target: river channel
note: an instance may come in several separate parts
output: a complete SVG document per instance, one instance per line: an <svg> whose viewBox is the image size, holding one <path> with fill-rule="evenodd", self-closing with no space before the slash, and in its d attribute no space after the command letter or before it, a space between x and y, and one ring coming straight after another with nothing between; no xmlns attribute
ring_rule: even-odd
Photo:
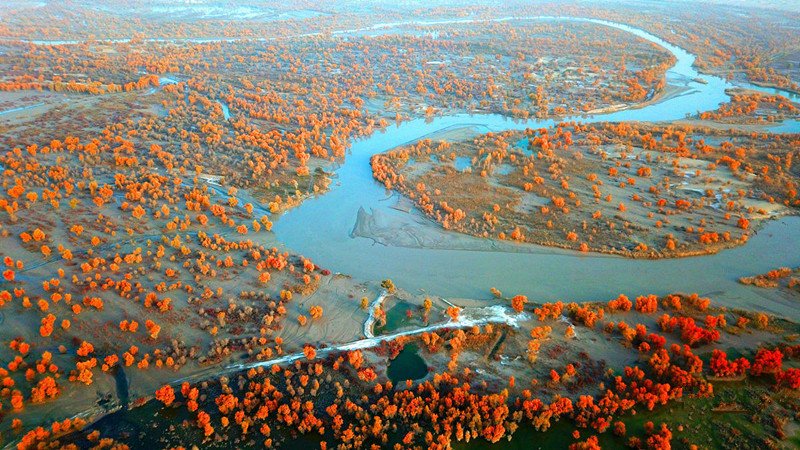
<svg viewBox="0 0 800 450"><path fill-rule="evenodd" d="M496 287L508 295L524 294L536 302L557 301L605 301L623 293L630 296L679 292L696 292L726 306L748 308L799 318L796 307L773 293L742 286L737 281L738 277L760 273L782 266L800 267L800 217L786 217L768 222L746 245L707 256L672 259L644 260L578 252L531 245L513 246L503 243L503 250L463 250L463 243L475 238L442 230L435 224L428 224L454 243L453 248L418 248L375 244L371 239L350 236L360 209L394 220L407 221L409 213L392 208L396 202L372 176L369 160L371 156L420 139L446 129L468 127L480 132L547 127L555 124L554 120L519 121L498 115L457 114L435 118L411 120L355 142L347 155L346 163L335 169L336 177L330 192L308 200L277 218L273 228L279 241L295 252L310 258L323 267L364 280L392 279L396 284L410 291L424 290L445 297L489 298L490 287ZM721 78L698 73L693 67L695 56L642 30L621 24L592 19L553 17L518 17L495 20L547 20L586 21L624 30L665 48L675 55L677 62L666 74L668 83L688 88L683 94L640 107L607 114L560 119L591 122L638 121L659 122L680 119L689 114L715 109L729 99L724 90L739 87L788 96L797 101L799 96L750 84L732 84ZM775 131L800 132L797 120L778 125ZM426 22L422 24L441 24L470 21L466 20ZM382 29L398 24L384 24L371 29Z"/></svg>

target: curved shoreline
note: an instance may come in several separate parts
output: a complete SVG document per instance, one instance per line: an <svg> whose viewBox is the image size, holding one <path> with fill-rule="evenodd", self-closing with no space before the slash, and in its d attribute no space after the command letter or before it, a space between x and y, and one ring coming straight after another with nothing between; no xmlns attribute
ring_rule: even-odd
<svg viewBox="0 0 800 450"><path fill-rule="evenodd" d="M751 239L744 245L721 250L707 256L684 255L680 258L626 259L617 254L587 253L555 247L531 246L534 251L517 253L498 252L495 248L470 249L397 247L377 245L370 239L351 237L353 225L360 209L378 211L390 218L409 218L408 214L386 207L384 188L374 181L368 164L371 156L452 127L480 127L481 132L546 127L569 120L621 122L625 121L658 122L679 120L699 110L712 110L731 98L724 91L736 86L718 77L699 74L693 67L695 56L651 34L627 25L589 18L545 16L512 16L492 20L565 20L590 22L627 31L663 47L676 56L676 63L665 73L668 78L684 80L688 90L681 95L662 99L645 106L596 116L584 115L544 120L521 120L495 114L452 114L429 119L410 120L354 141L344 164L337 169L338 183L323 195L311 198L276 218L273 227L277 240L295 252L311 258L318 263L362 280L390 278L408 290L436 288L437 294L449 297L481 298L487 287L495 285L502 290L524 294L538 301L566 299L573 301L591 301L614 296L621 292L663 295L677 291L700 292L730 291L733 302L727 306L744 307L748 302L734 280L746 273L761 273L773 264L800 265L800 255L787 254L792 242L800 242L800 231L779 224L795 223L796 217L786 217L763 223L763 230L770 230ZM475 19L425 21L426 25L479 22ZM406 25L410 22L375 25L376 28ZM451 234L444 239L481 238ZM705 277L687 277L685 273L706 273ZM782 304L774 313L786 313L789 309ZM769 235L776 231L783 236L770 240ZM768 89L749 86L764 93ZM759 253L760 257L750 257L750 253ZM789 239L784 245L775 241Z"/></svg>
<svg viewBox="0 0 800 450"><path fill-rule="evenodd" d="M380 294L373 302L369 307L369 315L367 319L364 324L364 336L369 339L375 337L373 331L376 318L375 315L377 311L382 305L384 301L387 297L389 293L386 289L382 289Z"/></svg>

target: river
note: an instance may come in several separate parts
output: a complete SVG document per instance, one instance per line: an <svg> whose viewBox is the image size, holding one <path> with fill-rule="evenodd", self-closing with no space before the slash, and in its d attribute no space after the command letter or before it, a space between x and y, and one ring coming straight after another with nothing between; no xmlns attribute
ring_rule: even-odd
<svg viewBox="0 0 800 450"><path fill-rule="evenodd" d="M738 277L765 272L779 266L800 266L800 217L787 217L769 222L745 245L707 256L673 259L643 260L520 244L519 251L476 251L382 246L364 238L351 238L350 233L360 208L379 211L388 216L409 215L392 208L383 186L373 180L369 160L371 156L450 127L472 127L482 132L552 126L553 120L523 122L496 115L457 115L409 121L355 142L347 156L347 162L336 170L337 179L329 193L309 199L276 219L273 228L280 242L324 267L363 280L393 279L395 284L407 290L428 290L438 295L450 297L488 298L489 288L495 286L508 295L526 294L532 302L556 301L606 301L622 293L631 296L677 292L696 292L709 297L719 305L756 309L797 319L800 315L797 307L774 290L756 289L737 284ZM729 100L724 90L735 86L720 78L698 74L692 67L694 56L644 31L624 25L594 19L553 17L507 17L493 20L563 20L591 22L627 31L664 47L676 55L677 63L667 72L667 81L691 88L681 95L637 109L630 109L609 114L565 119L592 121L665 121L684 118L687 114L716 109L720 103ZM332 352L369 348L389 339L449 327L491 323L515 324L528 316L511 313L508 308L497 305L463 310L458 322L443 323L381 336L363 339L318 350L320 357ZM173 384L247 370L253 367L290 363L303 357L301 352L266 361L230 365L176 380ZM357 30L344 30L335 34L359 32L416 24L470 23L471 18L445 21L381 24ZM797 120L776 126L782 132L800 132ZM478 239L441 230L438 225L429 224L454 240ZM745 88L789 96L798 101L798 96L752 85ZM106 418L113 425L122 412ZM368 320L364 330L372 328Z"/></svg>
<svg viewBox="0 0 800 450"><path fill-rule="evenodd" d="M293 251L308 257L323 267L364 280L392 279L396 284L410 291L425 290L444 297L489 298L489 287L496 287L508 295L524 294L535 302L557 301L605 301L624 293L629 296L651 294L662 295L675 292L697 292L724 306L747 308L798 318L800 314L793 304L772 292L742 286L736 281L739 277L764 272L780 266L800 266L800 218L790 217L770 221L746 245L707 256L673 259L641 260L528 245L519 252L458 250L375 245L371 239L350 236L360 208L394 218L409 214L393 209L394 199L388 198L383 186L372 179L370 156L419 139L446 128L471 127L481 132L546 127L555 124L554 120L519 121L498 115L456 115L408 121L353 143L344 165L336 169L336 179L330 192L308 200L277 218L273 227L278 239ZM684 118L688 114L715 109L729 99L724 90L738 86L769 93L778 91L750 84L734 85L718 77L700 74L692 67L695 57L686 51L644 31L626 25L591 19L544 17L495 19L499 20L555 20L586 21L624 30L666 48L676 56L677 63L665 74L669 83L688 87L683 94L645 106L601 115L577 117L559 120L610 121L666 121ZM800 126L796 120L776 125L782 132L799 132ZM429 22L425 24L464 23L468 20ZM451 233L454 241L471 238ZM398 24L371 27L377 30Z"/></svg>

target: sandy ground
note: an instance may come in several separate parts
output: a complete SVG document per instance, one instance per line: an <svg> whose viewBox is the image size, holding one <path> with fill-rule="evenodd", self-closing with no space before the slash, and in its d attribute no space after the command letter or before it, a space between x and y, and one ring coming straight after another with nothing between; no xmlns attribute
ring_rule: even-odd
<svg viewBox="0 0 800 450"><path fill-rule="evenodd" d="M287 305L287 316L282 320L283 327L271 337L281 337L285 342L281 347L287 353L300 351L305 344L318 345L350 342L363 338L362 325L368 315L367 310L361 308L360 301L362 297L374 298L381 291L377 283L368 285L355 284L349 277L338 275L324 276L317 290L307 296L297 295ZM63 381L64 390L58 398L43 405L27 405L24 410L14 415L25 423L47 423L79 413L85 419L94 418L120 407L115 377L96 368L92 384L88 386ZM124 368L127 376L130 399L150 398L157 389L180 378L195 378L202 374L212 375L219 368L251 358L254 354L252 350L235 350L212 364L201 364L191 358L177 371L167 367L159 368L152 365L146 370L129 367ZM162 332L161 342L177 339L192 344L201 344L209 339L208 333L199 333L192 320L172 324ZM25 336L33 326L26 318L27 314L16 314L6 308L3 312L5 320L3 328L11 334ZM113 306L107 301L107 306L92 322L96 327L107 321L116 322L113 318L123 316L136 316L129 306ZM118 346L120 352L130 344L123 344L130 339L120 335L104 343L95 339L91 339L100 354L112 351L112 346ZM312 320L309 316L309 323L301 327L296 318L301 314L308 316L308 309L312 304L324 307L323 318ZM60 354L56 348L47 348L54 354L53 361L63 367L69 367L69 361L75 357L72 353ZM0 357L10 361L9 349L4 348L0 350ZM35 345L31 353L38 354L46 349ZM240 339L248 336L227 334L227 339ZM139 342L131 342L142 348L142 352L147 351L147 346ZM27 341L35 344L36 340L31 336ZM18 320L7 320L11 315L15 315ZM272 280L282 284L280 276ZM3 425L10 426L10 421L4 421ZM216 341L226 335L219 334ZM77 320L73 327L78 327Z"/></svg>
<svg viewBox="0 0 800 450"><path fill-rule="evenodd" d="M723 166L709 171L710 160L663 155L639 148L612 144L589 148L581 146L571 152L580 153L580 158L574 159L565 151L544 163L530 162L533 167L559 163L562 183L545 178L542 185L531 183L532 192L521 189L523 183L533 179L533 175L524 175L520 166L529 160L523 157L521 163L489 163L481 154L484 144L474 145L471 139L454 141L434 158L423 155L405 155L403 148L385 153L396 174L404 176L404 181L393 186L406 196L417 195L417 186L425 186L427 196L433 199L435 214L428 214L453 229L480 237L496 239L501 231L507 238L516 226L520 226L525 241L550 246L578 248L580 244L588 244L588 250L642 257L684 256L714 252L743 242L742 236L749 233L737 227L732 215L745 213L754 222L790 212L781 203L764 201L757 192L743 197L736 192L753 192L754 177L737 175ZM443 239L429 231L421 231L419 219L388 217L361 211L354 229L354 235L372 238L377 242L408 246L444 247ZM478 169L454 170L447 154L455 154L483 167L488 176L481 176ZM441 201L464 211L468 217L455 224L437 208ZM698 242L701 229L731 237L710 244ZM495 248L493 243L477 244L469 240L460 240L453 248ZM566 199L569 212L562 215L551 199L558 197ZM491 214L500 221L493 225L484 224L485 214ZM680 200L694 206L685 212L675 207ZM513 133L504 140L514 143L522 137L522 133ZM640 167L653 171L645 179L636 173ZM671 234L677 247L671 250L664 247ZM667 208L654 207L655 201L664 198ZM658 189L659 195L653 196L644 189L648 186ZM590 173L599 178L596 183L585 180ZM608 176L607 170L620 171L619 175ZM601 198L592 191L600 184ZM511 155L520 161L520 154L512 150ZM565 179L569 179L569 189L564 189ZM574 233L575 238L567 239L570 232ZM736 207L725 206L732 201Z"/></svg>

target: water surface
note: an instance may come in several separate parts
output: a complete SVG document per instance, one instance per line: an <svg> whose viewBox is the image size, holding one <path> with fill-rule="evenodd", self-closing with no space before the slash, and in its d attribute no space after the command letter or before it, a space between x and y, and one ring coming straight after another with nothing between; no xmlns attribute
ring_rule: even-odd
<svg viewBox="0 0 800 450"><path fill-rule="evenodd" d="M360 207L389 215L408 214L391 209L394 199L373 179L369 162L371 156L449 128L472 127L483 132L553 126L554 120L519 121L499 115L455 115L408 121L354 143L343 166L336 170L337 177L330 192L309 200L280 216L273 227L278 239L294 251L312 259L323 267L364 280L392 279L398 285L410 291L425 290L447 297L487 298L490 287L496 287L507 295L525 294L534 301L604 301L623 293L630 296L649 294L663 295L674 292L696 292L729 306L756 309L797 318L800 314L794 306L774 292L749 288L736 283L739 277L765 272L780 266L800 266L800 218L790 217L770 222L745 245L709 256L674 259L648 260L631 259L527 245L520 252L478 251L378 246L368 239L349 236ZM629 109L608 114L571 118L589 121L666 121L680 119L700 111L712 110L730 99L724 91L735 86L722 78L700 74L692 67L695 57L684 50L641 30L625 25L590 19L544 17L540 18L504 18L496 20L581 20L621 29L660 45L674 54L678 60L666 75L671 84L680 84L690 89L686 93L637 109ZM777 125L782 132L800 132L797 120ZM748 84L746 88L773 93L779 91ZM470 239L455 233L453 239Z"/></svg>

